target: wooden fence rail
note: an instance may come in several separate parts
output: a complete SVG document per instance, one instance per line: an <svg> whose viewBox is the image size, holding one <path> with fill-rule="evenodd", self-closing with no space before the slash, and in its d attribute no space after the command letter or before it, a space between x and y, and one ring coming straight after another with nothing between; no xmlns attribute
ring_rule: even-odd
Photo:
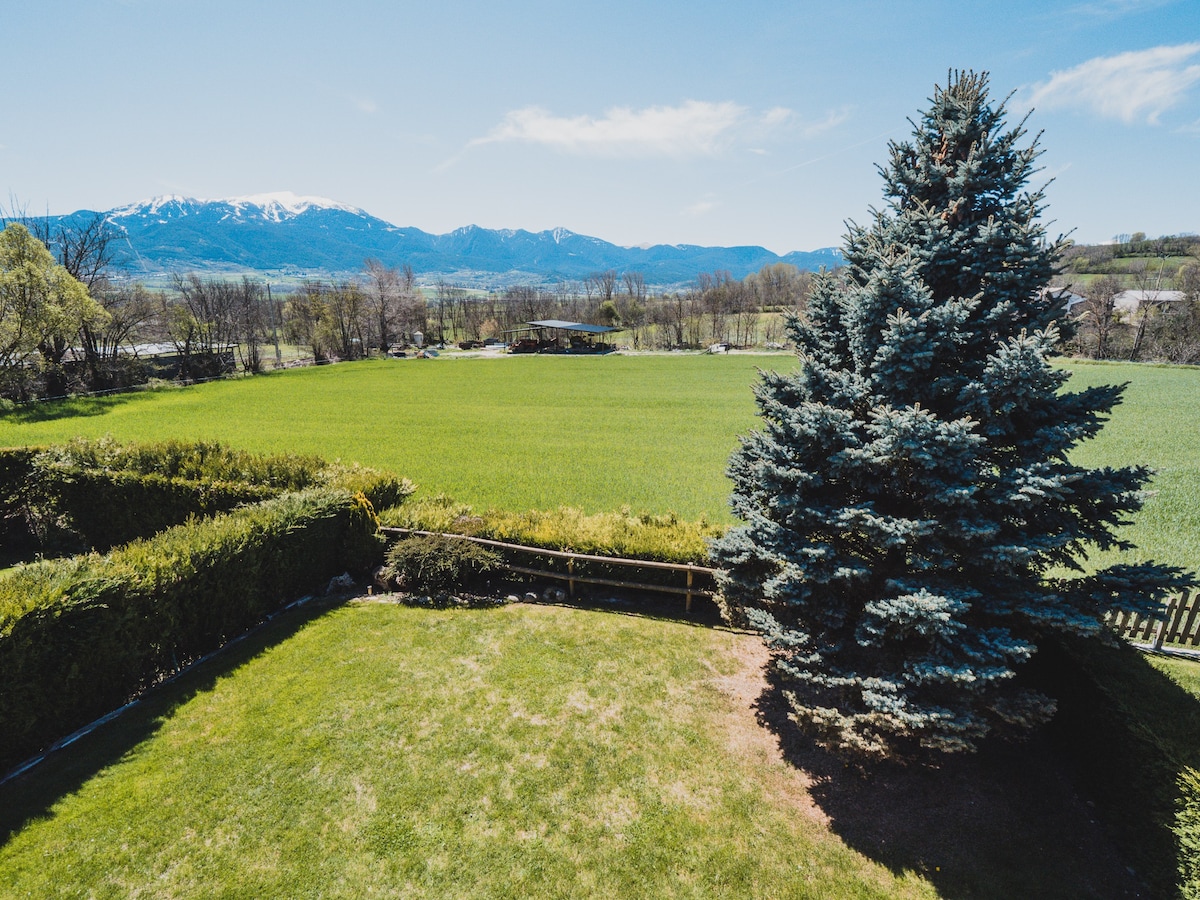
<svg viewBox="0 0 1200 900"><path fill-rule="evenodd" d="M514 573L568 582L568 594L574 598L577 583L599 585L639 591L662 593L685 596L685 611L691 612L694 597L712 597L716 594L715 585L711 588L716 570L699 565L670 563L560 551L459 534L434 532L394 527L382 527L380 532L395 537L412 535L435 536L459 539L509 552L550 559L566 560L566 572L518 565L505 558L503 562L504 568ZM636 571L651 572L678 573L683 584L667 584L644 581L601 577L577 570L577 564L588 564L631 569L636 579Z"/></svg>
<svg viewBox="0 0 1200 900"><path fill-rule="evenodd" d="M1185 593L1172 598L1154 615L1144 616L1128 613L1119 613L1109 617L1109 624L1119 635L1135 643L1146 644L1159 651L1171 647L1191 649L1200 648L1200 591L1189 594Z"/></svg>
<svg viewBox="0 0 1200 900"><path fill-rule="evenodd" d="M519 565L508 559L503 560L504 567L513 573L568 582L568 593L573 597L577 583L607 586L632 590L685 596L685 609L690 612L694 597L715 597L715 569L697 565L670 563L560 551L459 534L435 532L384 526L381 531L393 538L410 535L437 536L460 539L512 553L566 561L566 572ZM1109 616L1108 623L1118 635L1132 642L1151 646L1156 650L1175 648L1200 650L1200 591L1171 598L1158 613L1149 616L1121 613ZM577 571L577 563L618 567L638 571L658 571L679 573L684 584L651 583L643 580L608 578Z"/></svg>

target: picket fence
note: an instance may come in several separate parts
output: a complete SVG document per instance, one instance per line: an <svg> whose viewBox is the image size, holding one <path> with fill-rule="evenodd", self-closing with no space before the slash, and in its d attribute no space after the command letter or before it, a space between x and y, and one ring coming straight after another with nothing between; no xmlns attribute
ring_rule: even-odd
<svg viewBox="0 0 1200 900"><path fill-rule="evenodd" d="M1172 649L1195 650L1200 648L1200 591L1178 595L1170 599L1157 614L1143 616L1131 613L1118 613L1109 617L1109 624L1116 633L1133 643L1147 645L1158 651L1168 651Z"/></svg>

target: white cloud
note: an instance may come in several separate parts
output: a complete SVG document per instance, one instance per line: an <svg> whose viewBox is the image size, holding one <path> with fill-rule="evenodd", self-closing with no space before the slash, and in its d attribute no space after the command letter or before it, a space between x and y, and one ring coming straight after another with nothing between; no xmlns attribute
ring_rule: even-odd
<svg viewBox="0 0 1200 900"><path fill-rule="evenodd" d="M600 118L590 116L560 117L538 107L528 107L510 112L485 136L471 141L470 145L512 142L533 143L576 154L600 156L655 156L678 157L714 155L726 146L747 113L745 108L731 102L716 103L690 100L678 106L654 106L639 110L623 106L610 109Z"/></svg>
<svg viewBox="0 0 1200 900"><path fill-rule="evenodd" d="M794 115L793 111L784 107L774 107L766 112L762 117L763 124L769 126L774 126L784 123Z"/></svg>
<svg viewBox="0 0 1200 900"><path fill-rule="evenodd" d="M352 97L350 102L361 112L367 114L373 114L377 112L378 108L376 102L372 99L368 97Z"/></svg>
<svg viewBox="0 0 1200 900"><path fill-rule="evenodd" d="M1045 108L1085 108L1105 117L1118 119L1128 124L1143 120L1152 124L1157 123L1162 113L1185 99L1188 89L1200 81L1200 65L1185 65L1200 53L1200 41L1091 59L1071 69L1053 73L1048 81L1034 86L1030 100L1033 105Z"/></svg>

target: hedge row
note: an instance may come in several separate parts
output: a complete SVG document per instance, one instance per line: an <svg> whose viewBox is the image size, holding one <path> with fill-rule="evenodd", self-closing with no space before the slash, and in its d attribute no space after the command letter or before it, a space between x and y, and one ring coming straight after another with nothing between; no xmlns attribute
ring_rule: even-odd
<svg viewBox="0 0 1200 900"><path fill-rule="evenodd" d="M384 558L376 517L366 497L328 487L285 495L208 520L190 522L102 556L96 554L30 564L0 574L0 770L122 704L138 692L246 630L274 610L344 571L365 571Z"/></svg>
<svg viewBox="0 0 1200 900"><path fill-rule="evenodd" d="M51 552L74 549L105 550L138 538L144 538L194 517L207 517L280 494L319 486L336 487L363 493L377 510L398 504L413 490L409 482L370 469L327 464L316 456L260 455L233 450L216 443L171 441L157 444L123 445L104 439L97 441L78 440L41 450L26 458L31 451L9 451L15 472L24 459L24 476L18 496L27 526L43 549ZM3 504L3 461L0 457L0 500Z"/></svg>

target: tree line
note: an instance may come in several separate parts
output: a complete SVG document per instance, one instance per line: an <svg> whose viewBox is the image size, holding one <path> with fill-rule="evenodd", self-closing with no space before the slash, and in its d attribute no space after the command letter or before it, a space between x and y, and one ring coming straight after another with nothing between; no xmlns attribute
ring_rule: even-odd
<svg viewBox="0 0 1200 900"><path fill-rule="evenodd" d="M236 279L188 274L174 276L170 290L154 290L125 277L115 262L121 234L100 214L83 221L20 217L0 232L0 398L19 401L77 393L124 389L155 377L192 380L241 371L251 374L281 364L281 346L292 346L316 362L359 359L418 344L472 344L489 339L509 341L533 320L557 319L620 327L621 343L636 348L697 348L716 343L737 345L780 344L784 338L780 313L804 309L812 274L779 262L739 280L726 271L702 274L689 289L654 295L639 272L600 271L582 280L547 286L520 285L484 294L441 280L419 287L410 266L393 267L370 258L354 277L309 280L283 291L250 276Z"/></svg>

